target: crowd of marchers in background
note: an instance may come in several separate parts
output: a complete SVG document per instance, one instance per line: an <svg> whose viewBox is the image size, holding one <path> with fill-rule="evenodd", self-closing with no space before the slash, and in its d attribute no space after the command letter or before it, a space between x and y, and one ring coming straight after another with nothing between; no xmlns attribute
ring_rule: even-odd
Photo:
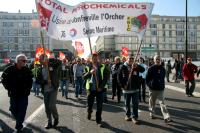
<svg viewBox="0 0 200 133"><path fill-rule="evenodd" d="M97 125L101 126L102 118L102 113L103 103L109 102L107 96L108 89L111 88L112 92L112 101L117 97L117 102L121 103L122 93L124 98L125 112L125 121L131 121L135 124L139 124L138 115L139 102L149 103L149 113L151 119L155 119L155 110L156 100L159 100L161 110L165 122L168 123L172 121L168 111L164 102L164 97L165 81L170 82L173 80L178 83L181 79L185 81L185 92L188 97L192 97L195 87L195 74L199 75L200 71L197 66L193 64L191 58L188 58L186 63L183 58L174 60L176 61L172 65L169 59L166 63L157 55L150 59L145 59L141 57L137 59L132 56L122 58L117 56L113 59L103 59L98 56L98 54L93 54L91 58L83 59L85 58L77 58L70 62L67 58L61 60L56 58L49 58L43 54L39 57L39 60L27 65L27 57L23 54L21 54L16 57L15 62L10 62L6 67L1 77L3 85L8 92L8 96L10 97L10 110L16 120L16 130L20 132L23 128L23 124L28 104L28 97L32 89L35 96L43 96L46 114L48 122L45 126L46 129L53 128L57 126L59 122L59 115L56 107L57 93L61 92L62 97L68 99L70 84L74 91L74 95L78 102L82 96L87 97L87 119L90 120L92 116L94 102L96 97L97 110L96 113L96 121ZM149 99L147 102L146 93L147 88L149 88ZM170 76L172 69L175 69L175 76Z"/></svg>

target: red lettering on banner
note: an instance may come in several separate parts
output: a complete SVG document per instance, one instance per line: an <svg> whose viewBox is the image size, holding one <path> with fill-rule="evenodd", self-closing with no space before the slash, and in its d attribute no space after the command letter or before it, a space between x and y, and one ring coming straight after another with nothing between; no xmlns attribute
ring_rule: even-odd
<svg viewBox="0 0 200 133"><path fill-rule="evenodd" d="M142 9L147 9L146 5L141 5Z"/></svg>
<svg viewBox="0 0 200 133"><path fill-rule="evenodd" d="M53 5L53 7L54 9L56 5L57 7L57 3L53 2L52 1Z"/></svg>
<svg viewBox="0 0 200 133"><path fill-rule="evenodd" d="M103 7L104 8L109 8L109 5L108 4L104 4Z"/></svg>
<svg viewBox="0 0 200 133"><path fill-rule="evenodd" d="M96 8L102 8L102 5L100 4L96 4Z"/></svg>
<svg viewBox="0 0 200 133"><path fill-rule="evenodd" d="M90 7L91 9L95 9L96 8L96 4L91 4Z"/></svg>
<svg viewBox="0 0 200 133"><path fill-rule="evenodd" d="M68 13L66 8L64 6L63 11L64 13Z"/></svg>
<svg viewBox="0 0 200 133"><path fill-rule="evenodd" d="M126 5L121 5L121 8L126 8Z"/></svg>
<svg viewBox="0 0 200 133"><path fill-rule="evenodd" d="M143 10L147 9L147 5L143 4L135 4L115 3L117 4L110 3L112 4L106 3L90 3L92 4L88 3L84 3L82 4L81 4L75 7L70 11L73 13L75 13L82 9L82 10L87 9L100 9L104 8L117 9L121 9L119 8L126 9L124 8L130 9L128 8L133 9L143 9ZM69 12L65 6L55 2L56 1L48 0L39 0L40 2L44 2L44 4L45 4L52 7L53 8L60 11L64 13L68 13Z"/></svg>
<svg viewBox="0 0 200 133"><path fill-rule="evenodd" d="M64 13L68 13L67 8L61 5L60 4L50 0L39 0L40 2L39 3L45 2L42 4L45 4L52 7L53 8L60 11Z"/></svg>
<svg viewBox="0 0 200 133"><path fill-rule="evenodd" d="M60 5L55 8L59 10L62 12L62 7Z"/></svg>
<svg viewBox="0 0 200 133"><path fill-rule="evenodd" d="M117 5L110 5L110 8L117 8Z"/></svg>

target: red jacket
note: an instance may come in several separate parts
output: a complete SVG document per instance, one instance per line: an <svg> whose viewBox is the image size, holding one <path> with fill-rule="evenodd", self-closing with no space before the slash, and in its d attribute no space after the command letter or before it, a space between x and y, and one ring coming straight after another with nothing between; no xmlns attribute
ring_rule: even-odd
<svg viewBox="0 0 200 133"><path fill-rule="evenodd" d="M192 64L187 64L189 63L185 64L184 64L182 72L183 72L184 81L185 80L194 80L195 79L194 74L195 73L196 73L198 68L197 67L197 66L191 63Z"/></svg>

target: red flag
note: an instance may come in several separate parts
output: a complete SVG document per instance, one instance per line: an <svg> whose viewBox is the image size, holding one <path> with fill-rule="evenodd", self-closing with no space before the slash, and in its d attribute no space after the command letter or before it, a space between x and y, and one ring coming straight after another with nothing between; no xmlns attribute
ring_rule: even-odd
<svg viewBox="0 0 200 133"><path fill-rule="evenodd" d="M75 41L76 50L77 52L77 56L82 56L84 53L84 47L82 43L80 42Z"/></svg>
<svg viewBox="0 0 200 133"><path fill-rule="evenodd" d="M43 48L39 47L37 48L36 49L36 56L35 57L39 59L39 57L42 53L43 55Z"/></svg>
<svg viewBox="0 0 200 133"><path fill-rule="evenodd" d="M63 52L59 52L59 59L61 60L65 59L65 54Z"/></svg>
<svg viewBox="0 0 200 133"><path fill-rule="evenodd" d="M39 58L40 55L43 54L44 54L44 52L43 48L39 47L36 49L36 56L34 57ZM49 59L51 57L51 53L47 48L45 52Z"/></svg>
<svg viewBox="0 0 200 133"><path fill-rule="evenodd" d="M41 24L41 28L43 28L47 30L48 30L48 26L52 12L52 11L45 8L39 3L37 3L37 10L39 14L39 19Z"/></svg>
<svg viewBox="0 0 200 133"><path fill-rule="evenodd" d="M122 56L127 57L128 55L128 48L126 47L122 47Z"/></svg>

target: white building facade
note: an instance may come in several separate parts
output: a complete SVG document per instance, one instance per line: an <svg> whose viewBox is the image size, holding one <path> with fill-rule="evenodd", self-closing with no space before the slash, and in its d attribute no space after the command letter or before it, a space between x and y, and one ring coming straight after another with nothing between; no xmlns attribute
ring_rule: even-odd
<svg viewBox="0 0 200 133"><path fill-rule="evenodd" d="M35 56L35 51L37 47L41 46L41 42L40 29L38 22L38 13L33 11L32 13L16 13L0 12L0 59L9 58L14 58L17 54L22 53L24 53L27 57L32 58L36 57ZM66 50L67 49L72 55L74 51L74 47L72 45L72 41L63 42L51 39L44 32L44 41L45 47L52 51L56 49L62 49Z"/></svg>
<svg viewBox="0 0 200 133"><path fill-rule="evenodd" d="M151 21L148 27L142 43L141 48L140 54L144 56L149 57L153 56L156 54L160 55L162 57L173 57L177 58L183 56L184 56L185 52L186 34L186 26L185 17L181 16L166 16L152 15L151 20ZM99 37L96 42L96 49L102 56L103 57L107 58L111 56L121 55L121 51L122 47L128 47L129 49L129 55L135 55L140 43L136 36L124 35L112 35L114 36L109 36ZM200 16L196 17L188 17L188 56L192 57L195 60L200 60Z"/></svg>

